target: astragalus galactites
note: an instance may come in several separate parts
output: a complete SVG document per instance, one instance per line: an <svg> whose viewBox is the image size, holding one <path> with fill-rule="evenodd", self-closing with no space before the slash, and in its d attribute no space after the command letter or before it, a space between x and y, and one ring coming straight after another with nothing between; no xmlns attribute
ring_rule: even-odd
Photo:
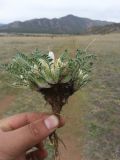
<svg viewBox="0 0 120 160"><path fill-rule="evenodd" d="M73 83L73 87L74 91L76 91L81 87L86 84L89 80L89 73L91 69L93 58L95 56L87 54L85 51L81 50L77 50L77 52L75 56L75 58L70 58L66 50L58 59L55 59L54 53L52 52L47 53L49 54L41 54L37 49L31 56L27 56L21 53L18 53L12 60L10 64L5 65L5 69L9 72L15 77L16 83L13 84L16 85L29 87L36 86L36 89L45 88L49 88L53 87L54 84L61 83L69 83L69 82Z"/></svg>
<svg viewBox="0 0 120 160"><path fill-rule="evenodd" d="M35 51L35 52L28 56L22 53L17 53L17 55L12 59L11 63L3 65L2 68L7 71L14 77L14 81L13 85L18 86L24 87L28 87L38 92L43 93L42 94L47 102L52 106L52 110L54 114L59 114L63 106L71 95L82 87L89 82L90 78L90 74L93 62L94 56L90 54L83 50L77 50L75 55L72 59L66 50L57 60L55 57L54 53L51 51L47 53L43 54L38 50ZM56 133L54 131L54 133L50 135L50 140L53 144L55 147L55 155L57 155L58 149L58 142L59 138L58 138Z"/></svg>
<svg viewBox="0 0 120 160"><path fill-rule="evenodd" d="M39 92L43 94L46 101L52 106L53 112L57 113L56 112L60 113L62 107L66 102L69 96L89 82L90 78L90 74L93 62L94 56L88 53L84 50L77 50L75 56L71 58L67 50L57 59L52 51L42 54L39 50L35 50L31 55L27 56L25 54L21 53L17 53L17 55L12 59L11 63L3 65L2 67L11 74L14 79L14 81L13 85L18 87L28 87Z"/></svg>

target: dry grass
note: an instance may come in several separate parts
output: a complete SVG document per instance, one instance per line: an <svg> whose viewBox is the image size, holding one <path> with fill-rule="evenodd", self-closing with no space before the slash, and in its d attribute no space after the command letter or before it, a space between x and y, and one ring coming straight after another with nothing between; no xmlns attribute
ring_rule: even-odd
<svg viewBox="0 0 120 160"><path fill-rule="evenodd" d="M85 160L120 160L120 115L119 117L120 111L120 34L113 34L109 35L102 35L80 36L61 36L53 37L55 36L45 37L24 37L14 36L0 37L0 63L8 61L15 54L17 50L28 53L33 51L36 47L42 50L46 50L50 49L54 51L57 57L65 49L69 49L73 55L77 48L86 48L89 43L94 39L97 40L90 46L89 51L94 52L97 56L97 62L94 69L92 78L93 80L87 87L78 92L72 97L70 99L67 105L64 107L63 112L67 118L67 125L61 130L63 137L72 137L75 143L74 148L81 151ZM9 115L20 112L29 111L47 110L49 107L44 107L45 102L39 94L31 92L28 90L14 89L6 85L5 80L7 77L2 73L0 73L0 100L9 95L15 95L16 97L15 101L11 105L9 110L4 115ZM69 160L73 159L72 154Z"/></svg>

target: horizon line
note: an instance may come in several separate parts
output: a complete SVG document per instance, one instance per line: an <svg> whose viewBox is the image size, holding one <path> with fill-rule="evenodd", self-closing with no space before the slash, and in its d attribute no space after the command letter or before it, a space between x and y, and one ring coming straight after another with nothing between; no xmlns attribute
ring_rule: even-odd
<svg viewBox="0 0 120 160"><path fill-rule="evenodd" d="M86 17L81 16L81 17L77 15L72 14L68 14L64 16L52 17L53 18L42 17L38 17L40 18L35 17L30 19L28 18L27 20L27 18L23 20L18 19L9 21L7 22L0 22L0 24L4 24L2 25L6 24L6 25L10 23L17 22L15 21L23 22L36 19L47 19L51 20L54 19L58 19L69 16L73 16L77 17L82 18L93 20L97 20L95 21L99 20L97 21L103 21L115 23L120 23L120 22L108 20L102 19L104 20L92 18Z"/></svg>

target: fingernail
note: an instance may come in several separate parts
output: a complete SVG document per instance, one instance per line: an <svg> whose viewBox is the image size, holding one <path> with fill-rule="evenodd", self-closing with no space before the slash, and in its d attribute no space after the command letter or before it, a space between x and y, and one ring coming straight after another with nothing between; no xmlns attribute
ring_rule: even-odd
<svg viewBox="0 0 120 160"><path fill-rule="evenodd" d="M46 120L45 118L44 122L46 126L49 130L56 128L59 124L59 120L58 119L55 115L53 115L49 116Z"/></svg>

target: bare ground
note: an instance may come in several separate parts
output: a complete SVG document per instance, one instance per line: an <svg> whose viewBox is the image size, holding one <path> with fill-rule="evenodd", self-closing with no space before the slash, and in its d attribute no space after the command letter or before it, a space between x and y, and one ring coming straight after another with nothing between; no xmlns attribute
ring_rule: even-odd
<svg viewBox="0 0 120 160"><path fill-rule="evenodd" d="M15 96L11 95L7 95L9 96L5 96L1 101L0 99L0 119L2 116L3 112L5 112L9 107L14 100L15 98Z"/></svg>
<svg viewBox="0 0 120 160"><path fill-rule="evenodd" d="M63 135L63 140L66 146L66 149L61 143L59 151L60 153L60 159L63 160L81 160L82 155L81 157L81 151L79 147L77 147L76 142L76 141L75 137L73 137L69 135Z"/></svg>
<svg viewBox="0 0 120 160"><path fill-rule="evenodd" d="M81 152L79 147L77 147L76 137L71 136L71 134L65 133L62 136L62 138L66 146L66 148L61 144L59 149L60 155L60 159L65 160L81 160ZM0 99L0 118L2 118L2 114L9 109L10 105L11 105L15 98L15 96L11 95L7 95L9 96L5 96L1 101ZM57 159L59 160L59 158Z"/></svg>

